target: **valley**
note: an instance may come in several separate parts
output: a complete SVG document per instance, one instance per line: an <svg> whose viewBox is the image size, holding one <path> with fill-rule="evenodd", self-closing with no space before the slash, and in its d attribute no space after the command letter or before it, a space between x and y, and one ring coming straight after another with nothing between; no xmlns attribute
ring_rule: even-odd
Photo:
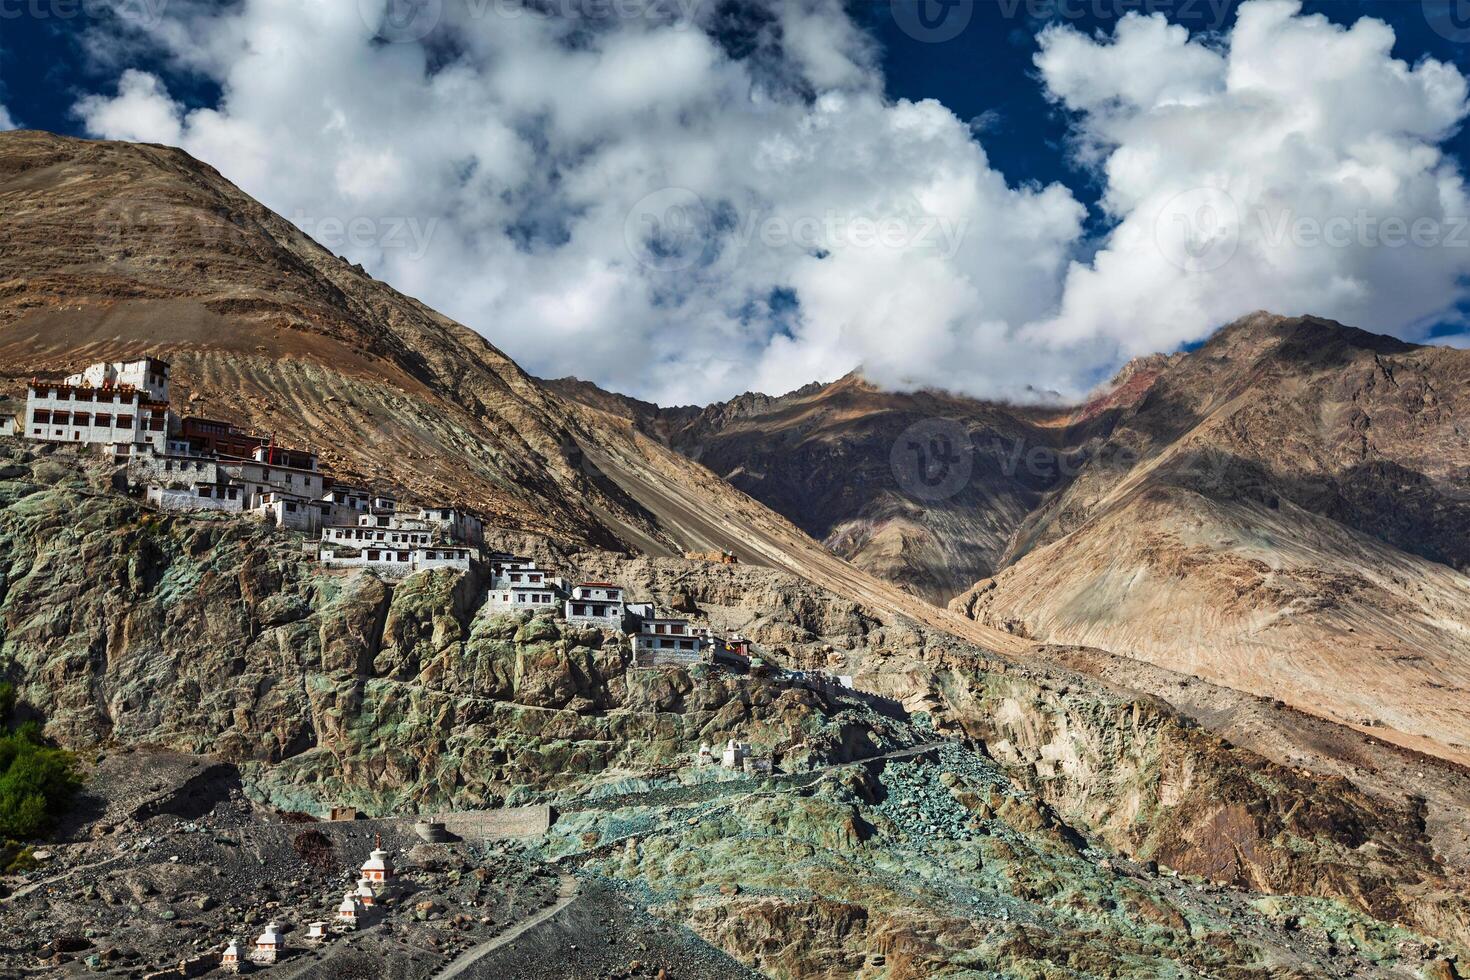
<svg viewBox="0 0 1470 980"><path fill-rule="evenodd" d="M1326 321L1259 314L1228 326L1196 351L1139 360L1086 405L1015 407L929 392L885 393L858 377L699 408L660 409L571 381L537 382L486 340L334 256L181 150L0 132L0 413L16 410L32 377L54 380L91 361L156 353L170 360L179 404L314 451L341 480L482 514L488 546L528 556L569 579L610 582L713 630L750 637L771 670L638 666L622 633L491 607L481 571L426 570L399 581L319 564L303 535L224 515L164 513L127 494L115 462L78 449L0 437L0 664L46 737L78 754L84 790L41 863L13 867L0 897L0 969L20 975L158 976L282 916L293 957L271 970L294 976L391 976L846 977L1018 976L1453 977L1470 970L1467 675L1465 354L1403 344ZM356 863L371 827L424 896L388 909L381 925L318 947L305 943L304 924L333 912L347 864L316 868L288 846L313 828ZM508 841L419 844L406 833L421 815L546 806L546 832ZM163 796L205 770L213 788L183 812L141 805L118 769L156 771ZM770 776L699 764L700 748L738 741L774 763ZM818 670L851 679L843 690L792 680ZM362 821L323 819L335 807L361 812Z"/></svg>

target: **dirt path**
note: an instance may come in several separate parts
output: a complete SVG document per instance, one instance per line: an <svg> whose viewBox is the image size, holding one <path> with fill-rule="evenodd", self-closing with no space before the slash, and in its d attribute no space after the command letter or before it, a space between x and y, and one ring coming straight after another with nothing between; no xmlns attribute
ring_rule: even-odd
<svg viewBox="0 0 1470 980"><path fill-rule="evenodd" d="M85 871L94 870L118 862L124 858L126 854L118 854L93 863L72 867L54 876L31 883L17 889L3 899L4 902L12 902L29 894L37 889L63 880L75 874Z"/></svg>
<svg viewBox="0 0 1470 980"><path fill-rule="evenodd" d="M576 878L567 874L561 874L557 901L552 905L522 921L513 928L486 942L473 947L463 953L436 975L436 980L449 980L462 974L482 958L510 943L531 929L550 919L568 906L579 894Z"/></svg>

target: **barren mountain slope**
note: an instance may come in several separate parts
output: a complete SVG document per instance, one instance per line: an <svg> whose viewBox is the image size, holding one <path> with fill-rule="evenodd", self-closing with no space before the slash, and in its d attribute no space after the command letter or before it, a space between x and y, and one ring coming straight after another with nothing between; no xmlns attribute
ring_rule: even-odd
<svg viewBox="0 0 1470 980"><path fill-rule="evenodd" d="M570 378L550 384L577 401L631 418L643 432L700 461L722 478L788 518L840 556L939 605L998 567L1016 529L1065 477L1066 464L1090 438L1104 431L1112 413L1104 412L1077 426L1063 426L1067 413L994 404L937 392L883 393L854 374L828 385L812 385L780 397L750 394L694 412L687 408L664 409L612 395Z"/></svg>
<svg viewBox="0 0 1470 980"><path fill-rule="evenodd" d="M1100 458L1034 516L1018 538L1015 563L953 603L984 622L1045 641L1093 645L1289 703L1344 723L1376 726L1375 733L1448 758L1470 760L1470 580L1454 569L1470 559L1470 489L1467 485L1470 353L1412 346L1317 320L1293 320L1257 315L1232 326L1158 378L1146 396L1120 419Z"/></svg>
<svg viewBox="0 0 1470 980"><path fill-rule="evenodd" d="M157 146L75 140L36 132L0 133L0 385L15 399L31 375L58 376L92 360L154 351L173 362L176 403L187 412L233 420L291 443L312 445L337 475L386 484L425 498L453 500L484 512L498 531L542 534L567 544L626 547L659 555L724 547L749 560L787 569L891 613L902 613L1003 649L1020 648L1016 640L915 600L832 556L785 520L613 415L568 403L537 383L480 336L351 267L182 151Z"/></svg>

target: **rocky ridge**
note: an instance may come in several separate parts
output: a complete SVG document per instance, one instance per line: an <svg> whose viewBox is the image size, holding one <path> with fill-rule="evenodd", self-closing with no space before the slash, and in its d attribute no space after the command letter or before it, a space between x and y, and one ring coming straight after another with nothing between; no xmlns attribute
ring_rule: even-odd
<svg viewBox="0 0 1470 980"><path fill-rule="evenodd" d="M12 443L0 489L0 649L26 700L65 744L110 754L141 745L207 753L240 770L242 798L266 813L350 802L375 815L546 801L563 812L536 856L619 890L769 976L845 975L883 955L890 976L928 976L945 964L1039 975L1059 967L1138 976L1179 958L1208 971L1382 974L1462 953L1470 914L1415 805L1366 794L1345 780L1310 779L1227 744L1156 701L1101 686L1061 666L1036 666L977 649L916 623L893 620L777 571L576 550L567 559L715 626L738 626L790 666L858 667L858 685L887 699L849 698L707 669L632 671L621 638L540 618L483 616L472 576L423 572L391 587L372 576L325 572L306 560L294 538L218 516L154 516L112 489L110 469L66 452L35 454ZM746 739L788 771L767 782L703 773L691 764L699 743ZM1160 923L1138 932L1141 909ZM1150 860L1187 878L1150 872Z"/></svg>

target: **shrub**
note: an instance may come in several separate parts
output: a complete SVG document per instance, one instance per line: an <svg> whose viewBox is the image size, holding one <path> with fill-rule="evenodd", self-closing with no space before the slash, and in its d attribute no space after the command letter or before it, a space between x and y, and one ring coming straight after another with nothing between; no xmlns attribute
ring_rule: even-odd
<svg viewBox="0 0 1470 980"><path fill-rule="evenodd" d="M72 753L46 744L38 726L34 721L15 725L12 718L16 697L13 684L0 681L0 717L4 730L0 737L0 837L12 840L33 839L44 835L70 801L80 784L77 759Z"/></svg>

